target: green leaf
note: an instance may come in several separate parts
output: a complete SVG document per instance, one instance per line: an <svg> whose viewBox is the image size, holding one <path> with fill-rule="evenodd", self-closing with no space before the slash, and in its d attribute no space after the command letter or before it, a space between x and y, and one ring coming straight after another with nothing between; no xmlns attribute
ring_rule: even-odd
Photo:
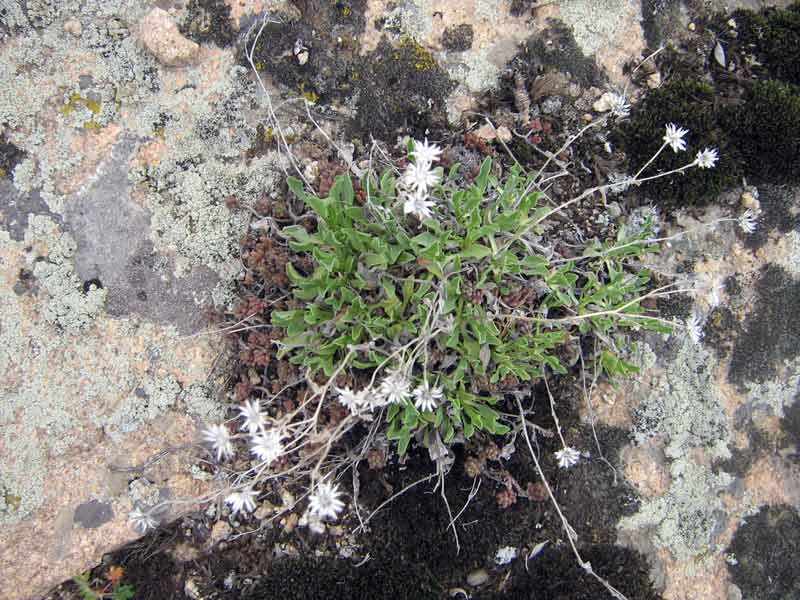
<svg viewBox="0 0 800 600"><path fill-rule="evenodd" d="M133 586L125 584L127 585L116 585L112 591L112 600L132 600L135 595L135 589Z"/></svg>
<svg viewBox="0 0 800 600"><path fill-rule="evenodd" d="M492 254L492 250L486 246L477 243L473 243L461 251L458 255L459 256L466 259L472 258L477 259L481 259L491 255Z"/></svg>

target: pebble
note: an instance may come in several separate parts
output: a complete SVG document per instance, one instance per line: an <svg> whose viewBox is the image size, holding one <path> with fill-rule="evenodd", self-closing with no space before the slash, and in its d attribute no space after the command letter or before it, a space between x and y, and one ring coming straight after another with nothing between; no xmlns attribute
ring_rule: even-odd
<svg viewBox="0 0 800 600"><path fill-rule="evenodd" d="M467 575L467 583L472 587L477 587L482 585L487 582L489 578L489 574L486 569L481 568L473 571Z"/></svg>
<svg viewBox="0 0 800 600"><path fill-rule="evenodd" d="M138 39L153 56L161 63L170 66L186 64L196 57L199 51L199 45L181 34L176 23L172 20L168 12L160 8L153 8L142 20L138 29Z"/></svg>
<svg viewBox="0 0 800 600"><path fill-rule="evenodd" d="M542 113L547 114L555 114L559 112L562 106L563 102L562 98L559 96L550 96L541 102L540 106Z"/></svg>
<svg viewBox="0 0 800 600"><path fill-rule="evenodd" d="M228 538L232 532L232 528L227 522L223 521L217 521L213 526L211 532L210 541L212 545L214 545Z"/></svg>
<svg viewBox="0 0 800 600"><path fill-rule="evenodd" d="M755 212L760 211L760 202L750 191L746 191L742 193L740 200L741 205L745 208L750 209Z"/></svg>
<svg viewBox="0 0 800 600"><path fill-rule="evenodd" d="M82 25L80 21L76 19L69 19L64 23L63 27L64 31L76 37L80 37L82 33Z"/></svg>

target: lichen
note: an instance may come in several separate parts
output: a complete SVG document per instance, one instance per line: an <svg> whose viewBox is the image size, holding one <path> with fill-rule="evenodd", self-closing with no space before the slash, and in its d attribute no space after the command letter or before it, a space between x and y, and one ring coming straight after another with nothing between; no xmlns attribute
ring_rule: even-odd
<svg viewBox="0 0 800 600"><path fill-rule="evenodd" d="M665 493L657 498L645 501L636 514L622 519L619 524L620 529L654 528L654 540L657 546L669 549L677 559L684 560L699 556L710 555L716 551L715 540L726 524L724 506L718 496L719 492L731 484L733 480L727 473L714 474L711 470L687 458L679 458L670 465L671 485Z"/></svg>
<svg viewBox="0 0 800 600"><path fill-rule="evenodd" d="M725 412L715 387L710 353L685 337L677 350L677 355L667 365L663 374L652 383L651 387L643 392L646 396L637 410L633 432L634 440L638 443L643 443L651 437L663 435L667 436L666 455L674 459L682 457L692 448L703 447L711 449L712 454L720 458L728 458L727 443L729 436Z"/></svg>
<svg viewBox="0 0 800 600"><path fill-rule="evenodd" d="M74 239L69 235L60 231L56 223L45 215L29 215L29 228L25 235L25 242L31 246L44 243L47 253L34 257L32 270L41 287L47 294L43 309L43 314L46 320L66 330L80 330L90 326L96 315L102 311L106 297L106 291L91 285L84 289L83 283L75 272L73 258L77 249Z"/></svg>
<svg viewBox="0 0 800 600"><path fill-rule="evenodd" d="M201 383L196 383L188 387L184 392L182 396L183 401L189 414L197 417L204 422L215 422L221 420L225 412L225 406L214 396L212 388L209 385Z"/></svg>
<svg viewBox="0 0 800 600"><path fill-rule="evenodd" d="M153 421L174 406L181 391L181 386L172 374L146 381L134 389L133 396L137 399L122 404L114 412L107 416L103 415L98 420L98 424L102 423L107 433L113 437L136 430L145 423Z"/></svg>

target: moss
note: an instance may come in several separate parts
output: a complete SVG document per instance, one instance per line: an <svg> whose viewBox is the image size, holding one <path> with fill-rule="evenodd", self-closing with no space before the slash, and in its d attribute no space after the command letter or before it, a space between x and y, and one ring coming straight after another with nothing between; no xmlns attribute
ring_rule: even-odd
<svg viewBox="0 0 800 600"><path fill-rule="evenodd" d="M473 43L474 33L472 26L467 23L446 28L442 34L441 42L443 47L449 50L456 51L465 51L471 48Z"/></svg>
<svg viewBox="0 0 800 600"><path fill-rule="evenodd" d="M737 22L736 37L730 41L744 53L753 55L760 65L753 65L754 72L760 76L784 81L800 85L800 2L796 2L786 9L768 8L758 13L744 10L735 11L731 16ZM726 28L720 28L723 32Z"/></svg>
<svg viewBox="0 0 800 600"><path fill-rule="evenodd" d="M305 0L296 3L302 14L301 20L268 24L254 49L253 60L257 70L267 72L277 81L291 89L314 95L321 103L348 97L352 92L350 84L351 77L363 60L359 56L359 45L357 40L365 25L366 0L355 0L349 1ZM238 57L239 64L250 67L243 49L253 47L255 32L240 51ZM297 42L307 49L309 59L301 64L294 51Z"/></svg>
<svg viewBox="0 0 800 600"><path fill-rule="evenodd" d="M5 135L0 135L0 179L6 178L12 173L19 162L24 158L25 154L22 150L6 139Z"/></svg>
<svg viewBox="0 0 800 600"><path fill-rule="evenodd" d="M763 506L756 515L747 518L737 530L727 551L732 560L728 560L728 568L731 578L741 591L743 600L793 600L800 597L800 568L795 558L800 550L800 517L795 508L787 505Z"/></svg>
<svg viewBox="0 0 800 600"><path fill-rule="evenodd" d="M758 295L752 311L745 320L744 332L735 340L727 379L743 388L748 383L765 383L774 379L782 365L800 354L800 348L796 342L800 337L800 283L782 268L775 265L768 265L762 269L754 285Z"/></svg>
<svg viewBox="0 0 800 600"><path fill-rule="evenodd" d="M385 138L392 138L399 132L422 135L425 130L446 128L445 100L455 85L446 72L437 65L431 54L409 38L404 38L395 47L384 37L373 52L366 56L357 89L356 113L350 128L352 135L368 139L370 135Z"/></svg>
<svg viewBox="0 0 800 600"><path fill-rule="evenodd" d="M744 162L744 170L749 179L774 183L800 181L800 86L774 80L755 82L745 96L743 104L722 111L721 124L728 133L738 154Z"/></svg>
<svg viewBox="0 0 800 600"><path fill-rule="evenodd" d="M232 8L223 0L190 0L187 6L185 18L179 27L182 34L200 44L213 43L222 48L230 46L234 39L235 35L230 14Z"/></svg>
<svg viewBox="0 0 800 600"><path fill-rule="evenodd" d="M713 86L703 81L677 79L650 93L638 107L630 120L621 126L618 135L630 162L630 172L635 173L662 146L665 124L676 123L690 131L686 137L688 152L676 153L667 147L649 168L645 175L673 169L685 165L693 159L694 152L708 146L719 148L720 160L716 168L709 170L693 169L684 174L654 180L642 186L643 190L661 205L672 208L683 205L702 204L717 196L722 190L738 181L742 173L742 167L737 149L733 147L721 125Z"/></svg>

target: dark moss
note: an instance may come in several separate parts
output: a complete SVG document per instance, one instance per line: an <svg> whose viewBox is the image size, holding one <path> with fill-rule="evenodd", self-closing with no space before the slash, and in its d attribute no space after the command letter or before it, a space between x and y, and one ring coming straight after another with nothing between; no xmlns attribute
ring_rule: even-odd
<svg viewBox="0 0 800 600"><path fill-rule="evenodd" d="M510 15L517 17L521 16L525 13L528 13L534 6L537 0L512 0L510 8Z"/></svg>
<svg viewBox="0 0 800 600"><path fill-rule="evenodd" d="M747 518L746 522L738 528L727 551L735 558L735 564L728 563L728 568L732 579L742 592L743 600L795 600L800 597L800 566L795 558L800 554L800 517L793 507L787 505L763 506L758 514Z"/></svg>
<svg viewBox="0 0 800 600"><path fill-rule="evenodd" d="M800 85L800 2L796 2L786 9L768 8L758 13L744 10L735 11L732 15L737 24L734 37L729 30L722 36L743 55L749 54L754 56L760 65L753 65L754 73L760 76L784 81Z"/></svg>
<svg viewBox="0 0 800 600"><path fill-rule="evenodd" d="M0 179L10 178L14 169L20 161L24 158L25 154L22 150L6 139L5 135L0 135Z"/></svg>
<svg viewBox="0 0 800 600"><path fill-rule="evenodd" d="M471 48L473 43L474 33L472 26L466 23L456 26L447 27L442 34L441 42L443 47L449 50L458 51L465 51Z"/></svg>
<svg viewBox="0 0 800 600"><path fill-rule="evenodd" d="M665 124L675 123L689 130L686 137L688 152L675 153L669 148L664 149L644 175L678 168L692 161L694 152L705 147L719 148L720 160L716 168L709 170L692 169L685 173L657 179L643 185L642 189L662 206L672 208L684 205L702 204L715 197L725 188L739 181L742 171L737 150L733 147L721 125L714 87L704 81L679 79L651 92L637 108L629 121L622 124L618 133L618 138L630 160L630 172L637 172L662 146Z"/></svg>
<svg viewBox="0 0 800 600"><path fill-rule="evenodd" d="M800 199L795 188L783 185L764 185L759 187L759 200L761 211L758 218L758 226L752 234L748 234L743 240L746 247L752 249L759 249L768 242L771 233L776 231L785 234L800 226L800 215L793 214L793 209L796 203ZM730 288L727 292L730 296Z"/></svg>
<svg viewBox="0 0 800 600"><path fill-rule="evenodd" d="M426 130L446 129L445 99L456 85L427 50L410 38L404 38L392 45L384 36L375 50L367 55L363 63L363 71L358 73L356 111L350 129L352 135L367 139L372 135L383 138L392 138L400 133L423 135Z"/></svg>
<svg viewBox="0 0 800 600"><path fill-rule="evenodd" d="M442 593L423 565L416 565L408 561L400 561L395 557L384 555L372 558L362 566L356 567L349 561L330 559L291 559L279 561L273 565L269 577L262 581L248 597L255 600L279 598L283 600L348 600L356 598L367 598L379 600L426 599L434 600L442 597Z"/></svg>
<svg viewBox="0 0 800 600"><path fill-rule="evenodd" d="M651 48L655 48L659 47L664 39L664 31L666 23L668 22L669 14L679 3L674 0L641 0L642 20L642 24L645 40Z"/></svg>
<svg viewBox="0 0 800 600"><path fill-rule="evenodd" d="M741 328L732 311L728 307L720 306L713 309L707 317L703 333L703 340L704 344L714 349L722 357L727 357L730 353L732 349L734 341L741 333Z"/></svg>
<svg viewBox="0 0 800 600"><path fill-rule="evenodd" d="M190 0L187 6L185 19L180 26L180 30L184 35L201 44L212 43L222 48L230 46L234 39L235 35L230 14L232 8L223 0Z"/></svg>
<svg viewBox="0 0 800 600"><path fill-rule="evenodd" d="M301 20L290 22L268 23L255 48L253 58L257 70L268 74L277 81L310 100L324 102L348 96L355 90L353 84L358 78L362 68L358 52L358 36L364 30L366 0L306 0L295 3L302 13ZM239 64L248 65L244 49L251 49L256 31L245 42L239 54Z"/></svg>
<svg viewBox="0 0 800 600"><path fill-rule="evenodd" d="M785 415L781 422L781 429L788 444L794 445L795 454L800 453L800 391L798 391L791 406L785 410Z"/></svg>
<svg viewBox="0 0 800 600"><path fill-rule="evenodd" d="M727 132L738 154L744 162L745 173L750 179L775 183L800 181L800 90L798 86L774 80L754 82L746 94L742 104L725 109L722 113L721 125ZM725 168L721 159L720 168Z"/></svg>
<svg viewBox="0 0 800 600"><path fill-rule="evenodd" d="M548 19L548 28L532 37L522 45L522 49L513 62L519 68L530 82L543 71L554 70L570 74L576 82L585 87L602 84L604 79L592 57L585 56L575 40L571 29L562 22L554 19Z"/></svg>
<svg viewBox="0 0 800 600"><path fill-rule="evenodd" d="M775 377L779 366L789 359L796 357L800 352L800 346L797 341L800 337L800 283L781 267L776 265L767 265L762 269L754 287L757 293L757 300L751 312L746 318L743 333L735 339L728 375L730 381L741 386L748 382L757 382L762 383Z"/></svg>
<svg viewBox="0 0 800 600"><path fill-rule="evenodd" d="M610 597L606 589L592 576L578 566L570 548L566 545L548 547L530 563L529 571L519 564L515 569L515 576L501 593L490 595L475 595L476 598L547 600L594 600ZM657 600L661 596L653 589L646 560L636 551L612 545L597 545L580 549L582 558L590 563L595 572L608 580L628 598L640 600Z"/></svg>
<svg viewBox="0 0 800 600"><path fill-rule="evenodd" d="M677 317L681 319L688 317L691 313L693 302L693 298L687 294L677 294L659 298L657 301L657 308L660 316L668 319L672 317Z"/></svg>

